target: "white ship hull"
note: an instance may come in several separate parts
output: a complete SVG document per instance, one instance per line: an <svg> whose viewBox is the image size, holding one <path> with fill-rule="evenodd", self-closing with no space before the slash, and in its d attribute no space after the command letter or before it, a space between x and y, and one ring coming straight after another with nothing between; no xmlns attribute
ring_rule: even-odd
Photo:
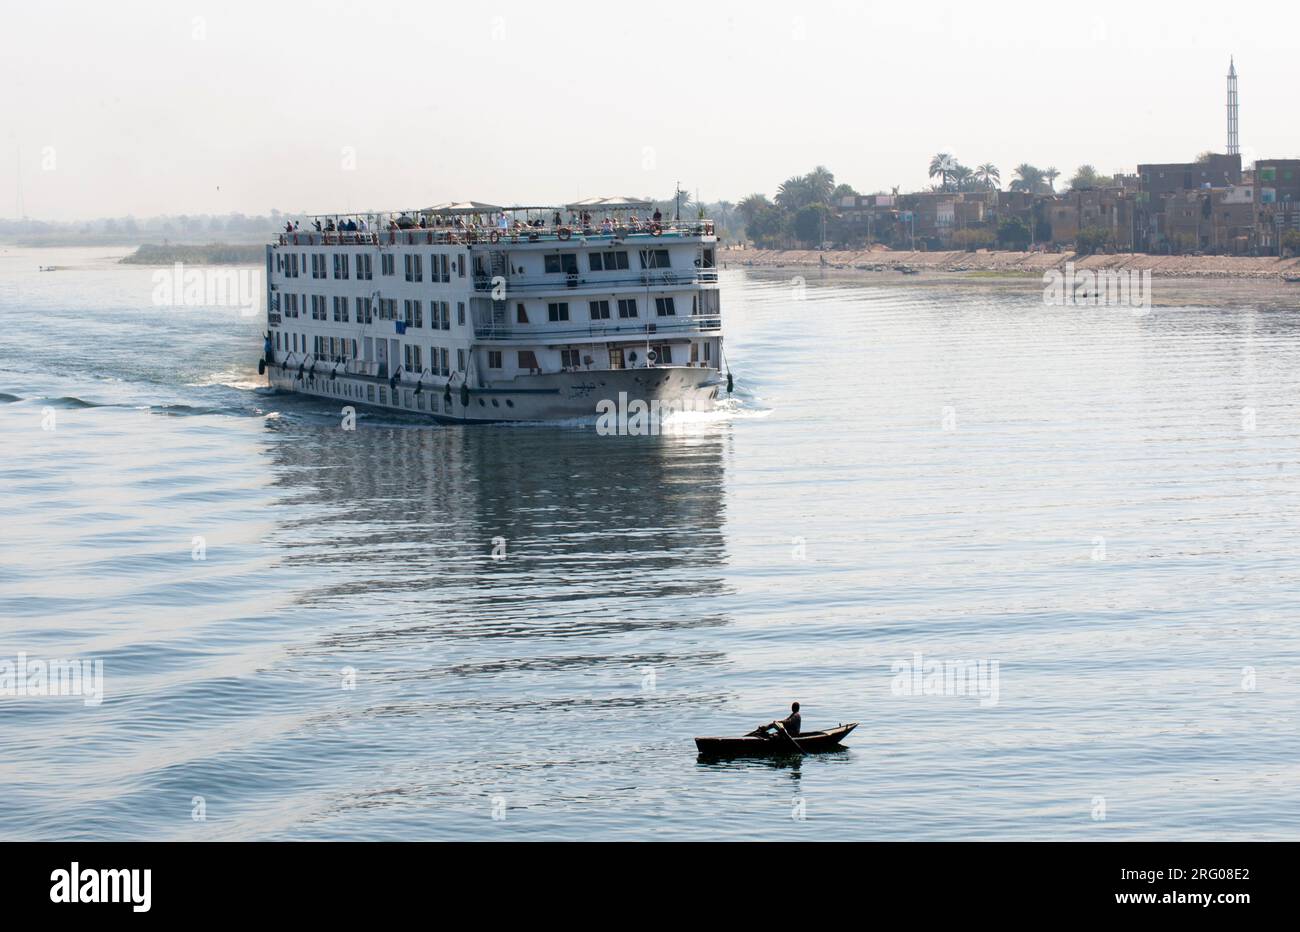
<svg viewBox="0 0 1300 932"><path fill-rule="evenodd" d="M333 379L319 368L315 374L277 365L268 370L269 385L278 390L294 392L328 400L342 406L367 407L425 416L439 422L487 423L522 421L589 420L611 412L624 415L640 401L648 412L713 411L720 393L725 393L725 380L717 370L687 366L555 373L520 377L511 384L485 388L423 383L405 381L392 386L387 379L338 373Z"/></svg>

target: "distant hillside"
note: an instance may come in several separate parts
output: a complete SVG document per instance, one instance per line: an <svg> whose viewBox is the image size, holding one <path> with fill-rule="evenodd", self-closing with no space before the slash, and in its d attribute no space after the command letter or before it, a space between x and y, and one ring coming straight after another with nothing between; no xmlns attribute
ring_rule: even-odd
<svg viewBox="0 0 1300 932"><path fill-rule="evenodd" d="M240 244L210 243L203 245L169 244L142 244L135 252L119 261L128 264L151 265L166 265L178 262L196 264L258 264L264 260L265 244Z"/></svg>

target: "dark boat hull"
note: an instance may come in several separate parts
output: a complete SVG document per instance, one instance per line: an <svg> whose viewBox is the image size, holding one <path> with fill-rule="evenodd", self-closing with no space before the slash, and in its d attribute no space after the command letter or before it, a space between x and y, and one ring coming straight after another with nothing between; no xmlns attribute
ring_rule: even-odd
<svg viewBox="0 0 1300 932"><path fill-rule="evenodd" d="M831 751L842 748L841 741L859 724L855 722L824 731L804 733L793 739L782 735L766 738L748 736L740 737L697 737L695 741L700 755L710 757L743 757L774 756Z"/></svg>

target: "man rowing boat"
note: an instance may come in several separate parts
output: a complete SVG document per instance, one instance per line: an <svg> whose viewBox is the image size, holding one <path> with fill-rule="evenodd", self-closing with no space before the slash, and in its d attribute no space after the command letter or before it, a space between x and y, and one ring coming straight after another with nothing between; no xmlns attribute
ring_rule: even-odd
<svg viewBox="0 0 1300 932"><path fill-rule="evenodd" d="M801 724L800 705L797 701L792 703L790 715L781 720L775 720L751 732L752 736L770 737L769 732L773 732L779 729L783 730L792 737L797 737L800 733Z"/></svg>

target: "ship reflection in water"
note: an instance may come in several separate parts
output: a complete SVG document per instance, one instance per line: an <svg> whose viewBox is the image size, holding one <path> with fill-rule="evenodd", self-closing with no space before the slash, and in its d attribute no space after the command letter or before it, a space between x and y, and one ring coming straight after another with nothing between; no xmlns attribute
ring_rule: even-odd
<svg viewBox="0 0 1300 932"><path fill-rule="evenodd" d="M291 419L275 422L266 452L283 516L270 540L294 596L278 614L292 634L291 664L296 671L344 685L327 694L329 713L307 726L306 742L318 747L323 727L349 752L327 758L323 767L349 767L365 759L373 769L328 782L357 789L345 799L326 802L324 834L344 831L354 809L365 808L372 829L376 806L392 805L410 838L412 817L441 832L459 824L449 811L480 819L493 798L505 796L509 807L528 806L534 777L596 754L628 766L633 755L682 738L681 722L723 699L715 668L726 661L714 631L730 620L716 609L725 557L723 472L731 429L722 419L671 437L607 437L588 427L432 428L411 423L362 421L356 432ZM602 751L589 738L593 731L609 735ZM542 781L536 795L555 793Z"/></svg>

